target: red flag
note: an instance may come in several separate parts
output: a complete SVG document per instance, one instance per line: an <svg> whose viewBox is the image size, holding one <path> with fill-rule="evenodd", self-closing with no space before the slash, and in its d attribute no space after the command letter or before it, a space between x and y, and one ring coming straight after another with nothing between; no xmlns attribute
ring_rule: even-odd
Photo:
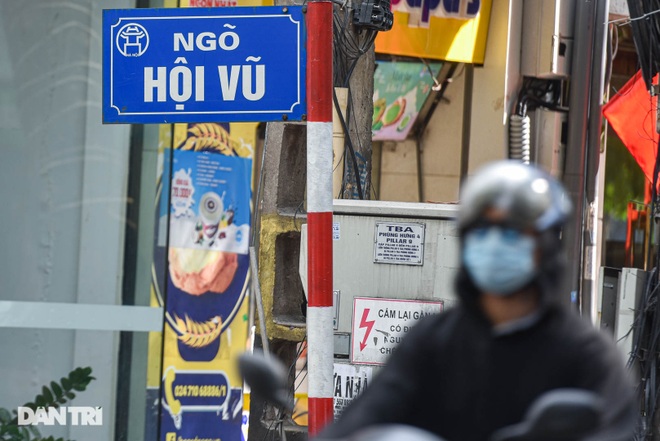
<svg viewBox="0 0 660 441"><path fill-rule="evenodd" d="M603 106L603 113L610 125L636 160L649 181L653 183L653 178L658 142L658 134L656 130L656 119L657 97L651 97L647 89L640 69L626 84L622 89Z"/></svg>

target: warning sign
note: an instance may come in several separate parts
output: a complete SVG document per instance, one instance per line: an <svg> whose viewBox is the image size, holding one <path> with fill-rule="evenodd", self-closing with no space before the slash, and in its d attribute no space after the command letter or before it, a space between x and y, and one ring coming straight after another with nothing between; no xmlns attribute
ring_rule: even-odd
<svg viewBox="0 0 660 441"><path fill-rule="evenodd" d="M414 265L423 265L424 238L425 224L417 223L393 223L377 222L375 230L374 263L380 263Z"/></svg>
<svg viewBox="0 0 660 441"><path fill-rule="evenodd" d="M403 337L421 317L438 313L443 310L443 301L426 301L354 297L353 320L351 339L351 362L358 364L384 364L387 358L394 350Z"/></svg>
<svg viewBox="0 0 660 441"><path fill-rule="evenodd" d="M372 375L372 368L365 366L356 366L345 363L334 363L334 374L333 383L334 389L333 393L334 413L334 417L337 418L348 404L360 394L367 386L371 381Z"/></svg>

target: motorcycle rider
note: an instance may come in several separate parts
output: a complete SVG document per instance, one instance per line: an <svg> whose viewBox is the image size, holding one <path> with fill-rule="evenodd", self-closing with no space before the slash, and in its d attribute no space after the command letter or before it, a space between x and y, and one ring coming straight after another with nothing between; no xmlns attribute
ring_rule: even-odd
<svg viewBox="0 0 660 441"><path fill-rule="evenodd" d="M624 367L623 356L610 338L600 332L561 299L562 252L560 233L571 211L571 204L560 183L537 167L509 160L490 163L470 178L462 191L457 223L460 240L460 266L455 283L459 303L440 314L424 318L407 334L367 389L346 408L337 421L321 432L320 438L342 438L368 426L390 423L407 424L427 430L450 441L485 441L496 429L520 422L532 402L544 392L560 388L579 388L594 391L601 397L604 407L601 424L593 436L594 440L622 441L632 438L637 414L632 383Z"/></svg>

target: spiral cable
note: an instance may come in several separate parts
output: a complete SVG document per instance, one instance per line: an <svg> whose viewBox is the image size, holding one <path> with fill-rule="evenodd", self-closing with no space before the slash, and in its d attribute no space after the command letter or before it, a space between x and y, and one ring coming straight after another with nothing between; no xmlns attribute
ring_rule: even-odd
<svg viewBox="0 0 660 441"><path fill-rule="evenodd" d="M509 158L522 161L525 165L530 163L530 143L531 135L530 118L526 115L524 116L516 114L510 116L509 127Z"/></svg>

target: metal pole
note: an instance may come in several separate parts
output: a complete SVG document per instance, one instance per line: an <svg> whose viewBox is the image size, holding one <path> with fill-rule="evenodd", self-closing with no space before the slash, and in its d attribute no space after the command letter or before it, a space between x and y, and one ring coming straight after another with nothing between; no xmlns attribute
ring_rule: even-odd
<svg viewBox="0 0 660 441"><path fill-rule="evenodd" d="M333 128L332 124L333 98L333 4L329 1L310 1L307 7L307 27L308 31L307 52L307 215L308 241L308 296L307 319L308 369L308 430L310 436L314 436L333 419L333 396L332 392L333 370L333 300L332 289L333 281L332 218Z"/></svg>
<svg viewBox="0 0 660 441"><path fill-rule="evenodd" d="M606 63L606 49L609 9L609 0L597 0L594 12L594 20L590 98L587 141L585 199L591 208L589 212L590 220L587 224L589 227L585 236L585 269L582 284L582 315L594 321L597 317L598 307L597 282L599 269L601 262L602 245L599 241L599 231L602 227L601 219L603 210L604 182L603 177L605 170L599 170L601 153L602 109L604 94L604 87Z"/></svg>
<svg viewBox="0 0 660 441"><path fill-rule="evenodd" d="M459 185L462 188L468 175L469 167L470 139L473 92L474 78L474 67L470 64L466 64L464 67L464 73L465 77L463 119L461 149L460 168Z"/></svg>
<svg viewBox="0 0 660 441"><path fill-rule="evenodd" d="M585 203L586 146L587 140L591 73L594 35L594 1L586 0L578 0L575 7L574 42L570 83L568 137L564 178L564 183L574 205L574 213L572 221L567 225L563 233L563 239L566 245L568 265L563 299L574 303L581 308L581 285L583 265L583 255L582 250L584 229Z"/></svg>
<svg viewBox="0 0 660 441"><path fill-rule="evenodd" d="M254 247L249 247L251 280L252 292L252 298L250 310L250 319L249 324L251 329L254 324L254 313L255 307L258 314L262 346L266 358L270 358L270 353L269 342L266 327L266 320L261 293L260 283L258 273L257 255Z"/></svg>

